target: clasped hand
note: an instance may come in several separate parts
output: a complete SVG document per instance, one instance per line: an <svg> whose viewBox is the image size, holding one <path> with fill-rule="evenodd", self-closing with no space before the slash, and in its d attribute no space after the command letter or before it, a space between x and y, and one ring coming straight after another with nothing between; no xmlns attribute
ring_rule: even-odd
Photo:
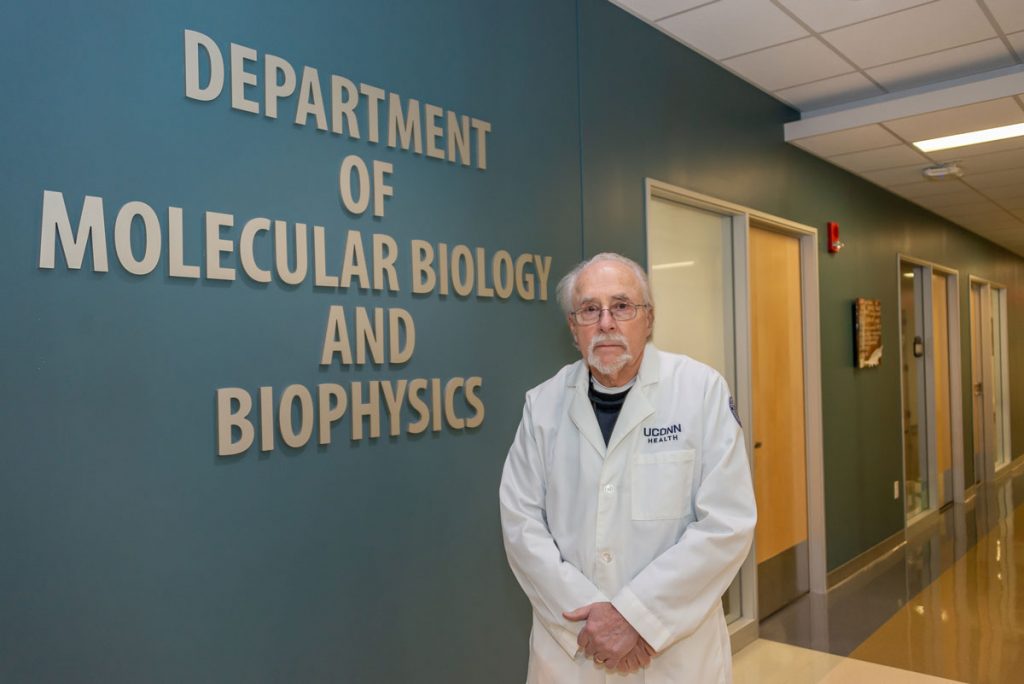
<svg viewBox="0 0 1024 684"><path fill-rule="evenodd" d="M631 673L648 666L656 652L610 602L599 602L586 605L562 615L568 620L586 622L577 639L578 644L587 656L610 670L616 670L622 673Z"/></svg>

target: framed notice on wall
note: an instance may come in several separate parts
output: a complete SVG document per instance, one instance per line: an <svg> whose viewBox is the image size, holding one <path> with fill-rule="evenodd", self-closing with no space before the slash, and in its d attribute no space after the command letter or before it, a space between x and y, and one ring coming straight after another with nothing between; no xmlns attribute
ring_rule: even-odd
<svg viewBox="0 0 1024 684"><path fill-rule="evenodd" d="M881 302L876 300L857 298L853 306L854 324L856 368L876 367L880 364L883 350L881 328Z"/></svg>

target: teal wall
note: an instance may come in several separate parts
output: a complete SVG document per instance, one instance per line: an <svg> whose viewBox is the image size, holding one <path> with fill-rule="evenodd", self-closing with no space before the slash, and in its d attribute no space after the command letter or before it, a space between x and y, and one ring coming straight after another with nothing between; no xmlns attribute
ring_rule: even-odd
<svg viewBox="0 0 1024 684"><path fill-rule="evenodd" d="M310 2L293 3L211 2L4 3L0 44L7 102L1 114L0 289L0 381L4 394L0 425L0 682L512 682L524 679L530 611L506 564L497 517L497 489L502 463L521 411L524 392L572 357L555 303L410 294L407 244L412 238L551 256L552 277L580 259L576 15L574 2ZM314 288L309 280L298 286L168 278L166 257L151 276L129 275L117 264L111 243L109 273L67 269L61 256L52 271L38 268L43 190L62 191L75 224L86 194L104 198L108 235L124 202L142 200L157 210L166 242L168 206L183 208L186 263L202 264L203 211L234 213L236 241L243 221L259 216L325 226L332 273L341 261L341 241L348 229L392 235L401 249L399 293ZM230 42L332 73L491 122L486 172L292 124L296 100L283 101L276 120L231 109L226 94L210 103L184 97L183 30L205 32L226 52ZM336 426L330 447L255 449L233 458L215 455L215 390L298 384L480 376L487 417L480 428L351 441L348 419ZM320 368L320 352L331 305L406 308L415 319L418 345L412 359L400 367ZM395 165L384 218L346 214L338 198L338 164L349 153ZM272 263L270 240L261 239L256 260Z"/></svg>
<svg viewBox="0 0 1024 684"><path fill-rule="evenodd" d="M1024 454L1024 365L1016 361L1024 357L1024 260L913 205L783 142L782 126L799 115L605 1L581 1L581 108L584 241L587 252L611 249L644 259L643 181L649 177L825 230L826 221L839 221L846 246L838 255L828 255L820 239L819 271L828 567L833 569L903 528L903 502L892 499L892 481L902 480L897 253L928 260L960 271L961 317L966 321L969 274L1005 284L1008 289L1013 454ZM858 370L852 364L851 304L858 296L882 301L884 354L881 368ZM972 453L968 330L962 334L965 454Z"/></svg>
<svg viewBox="0 0 1024 684"><path fill-rule="evenodd" d="M902 527L901 508L889 492L900 474L895 253L903 252L1010 285L1011 359L1022 358L1024 261L782 142L781 127L795 113L602 0L391 3L306 1L277 6L246 3L22 3L5 7L0 53L8 101L3 113L0 276L0 385L5 389L0 421L0 682L199 681L517 682L524 678L530 608L504 563L495 491L525 391L573 357L554 302L411 294L403 260L399 293L234 282L170 278L165 258L152 275L133 276L117 265L110 239L110 271L38 265L44 190L62 192L75 224L87 195L103 197L108 235L121 205L137 199L155 208L166 243L170 205L183 210L186 263L202 263L203 211L231 212L238 224L258 215L325 226L332 263L341 259L340 237L349 229L391 235L404 250L412 238L551 256L551 286L582 254L610 248L644 259L643 178L652 177L815 226L838 219L848 246L837 258L822 254L820 267L829 566L836 567ZM201 30L226 50L229 41L385 89L490 121L487 171L463 167L289 123L295 100L285 101L277 120L230 109L226 95L211 103L183 96L183 30ZM347 420L334 429L331 446L252 448L237 457L216 456L215 395L217 388L304 385L480 375L487 418L480 428L352 441ZM417 346L413 358L399 366L319 367L327 310L332 306L403 307L416 319ZM394 164L394 193L382 218L346 213L336 192L338 165L349 153ZM850 364L850 301L859 296L882 299L889 349L882 369L857 372ZM1024 368L1011 362L1014 445L1024 444ZM270 263L271 243L263 241L255 256Z"/></svg>

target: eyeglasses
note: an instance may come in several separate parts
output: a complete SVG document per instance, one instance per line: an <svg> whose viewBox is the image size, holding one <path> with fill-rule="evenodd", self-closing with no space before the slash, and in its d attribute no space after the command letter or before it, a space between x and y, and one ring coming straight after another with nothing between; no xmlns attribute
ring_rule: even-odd
<svg viewBox="0 0 1024 684"><path fill-rule="evenodd" d="M604 309L596 304L587 304L574 311L570 314L577 325L593 325L599 321L604 311L608 311L614 320L622 322L632 320L636 318L640 309L649 308L649 304L635 304L627 302L616 302Z"/></svg>

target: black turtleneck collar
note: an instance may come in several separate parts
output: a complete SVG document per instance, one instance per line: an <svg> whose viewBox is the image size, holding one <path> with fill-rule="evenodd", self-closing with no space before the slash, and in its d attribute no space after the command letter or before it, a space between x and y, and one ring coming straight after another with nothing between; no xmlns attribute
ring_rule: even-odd
<svg viewBox="0 0 1024 684"><path fill-rule="evenodd" d="M598 391L591 380L588 384L588 397L594 410L606 445L608 444L622 407L631 388L615 394L611 394Z"/></svg>

